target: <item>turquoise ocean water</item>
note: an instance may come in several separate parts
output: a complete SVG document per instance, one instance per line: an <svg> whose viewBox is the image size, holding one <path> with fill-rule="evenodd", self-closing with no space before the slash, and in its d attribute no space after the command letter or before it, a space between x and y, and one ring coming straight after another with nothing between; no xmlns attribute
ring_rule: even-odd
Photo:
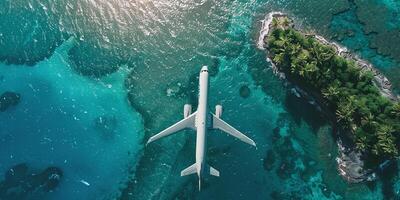
<svg viewBox="0 0 400 200"><path fill-rule="evenodd" d="M4 182L0 184L0 199L11 192L21 193L21 199L400 199L400 179L396 162L374 182L362 184L348 184L338 176L335 159L337 151L331 128L313 106L292 94L290 89L272 73L263 51L256 46L262 21L270 11L286 11L308 30L317 32L342 44L372 63L389 77L397 91L400 87L400 48L390 43L400 40L400 3L394 0L377 1L282 0L218 1L205 0L187 1L151 1L147 0L127 1L118 0L104 1L89 1L79 0L56 2L44 0L2 0L0 4L0 95L8 90L20 94L20 103L0 113L0 175L8 173L13 166L24 163L35 173L54 165L64 172L59 184L52 192L9 190L4 189ZM188 130L144 147L146 139L182 117L184 103L197 104L197 76L201 65L208 65L213 72L210 82L210 110L218 103L224 106L223 119L249 135L258 145L257 150L217 131L210 133L208 162L222 173L220 178L207 178L202 192L197 192L197 177L180 177L180 171L194 162L195 134ZM249 88L245 95L242 88Z"/></svg>

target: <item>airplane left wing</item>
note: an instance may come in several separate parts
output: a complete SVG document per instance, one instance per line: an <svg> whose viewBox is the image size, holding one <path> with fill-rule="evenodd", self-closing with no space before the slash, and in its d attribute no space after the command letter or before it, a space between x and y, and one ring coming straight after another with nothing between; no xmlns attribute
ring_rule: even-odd
<svg viewBox="0 0 400 200"><path fill-rule="evenodd" d="M219 129L237 138L242 141L251 145L256 146L255 142L242 133L237 130L233 127L215 115L211 113L211 114L213 118L213 128L215 129Z"/></svg>
<svg viewBox="0 0 400 200"><path fill-rule="evenodd" d="M164 130L157 134L151 137L150 138L147 142L146 145L154 141L163 137L165 137L175 133L186 128L195 128L195 120L196 114L197 112L192 113L192 114L178 122Z"/></svg>

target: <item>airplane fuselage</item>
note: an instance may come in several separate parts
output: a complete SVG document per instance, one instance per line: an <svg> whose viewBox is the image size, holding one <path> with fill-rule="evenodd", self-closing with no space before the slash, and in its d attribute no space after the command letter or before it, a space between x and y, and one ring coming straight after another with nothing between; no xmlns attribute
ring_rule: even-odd
<svg viewBox="0 0 400 200"><path fill-rule="evenodd" d="M196 119L197 136L196 139L196 157L197 175L201 179L202 169L205 169L205 163L204 161L206 158L207 132L209 124L207 118L209 112L208 109L208 98L209 80L209 76L207 68L203 68L200 73L199 82L199 88L198 105Z"/></svg>
<svg viewBox="0 0 400 200"><path fill-rule="evenodd" d="M211 113L208 108L209 75L207 66L203 66L200 72L199 81L198 109L194 113L190 113L192 109L190 104L185 104L184 109L184 118L157 134L149 138L147 144L159 139L180 131L184 129L189 129L196 130L197 134L196 141L196 162L181 171L181 176L186 176L192 174L197 174L199 181L199 191L201 188L201 182L203 175L208 174L219 178L220 174L219 171L206 163L207 143L207 134L210 129L218 129L242 141L251 145L256 146L255 142L221 119L222 111L222 105L216 105L215 110L215 114Z"/></svg>

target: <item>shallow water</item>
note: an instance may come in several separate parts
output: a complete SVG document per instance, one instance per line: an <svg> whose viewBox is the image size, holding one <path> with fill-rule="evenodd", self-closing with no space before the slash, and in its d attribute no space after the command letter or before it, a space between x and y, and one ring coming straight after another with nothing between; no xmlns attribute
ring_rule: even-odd
<svg viewBox="0 0 400 200"><path fill-rule="evenodd" d="M92 80L79 75L72 71L68 63L67 52L73 44L73 40L69 40L59 47L48 60L42 61L33 67L9 65L1 65L0 72L2 79L0 86L0 91L12 91L21 94L21 102L16 106L0 114L0 132L1 154L0 173L4 174L11 166L21 163L27 163L29 167L41 170L50 165L59 167L63 170L64 177L59 187L62 188L47 196L52 199L70 199L78 196L84 199L107 196L111 197L118 194L118 190L127 179L130 168L135 166L138 154L142 147L141 142L144 128L141 115L130 107L126 97L126 91L124 85L124 80L127 75L128 70L123 68L113 74L98 80Z"/></svg>
<svg viewBox="0 0 400 200"><path fill-rule="evenodd" d="M306 102L294 96L272 72L263 52L256 47L262 19L273 10L287 12L306 28L332 38L371 62L389 76L396 89L400 88L398 57L384 52L386 42L381 42L382 35L388 34L393 38L400 37L390 31L397 31L400 22L395 20L399 10L395 1L334 1L272 1L263 0L241 1L119 1L86 1L80 0L57 2L43 0L15 1L0 1L0 78L0 92L13 91L21 94L21 103L0 114L0 175L14 165L25 162L33 168L42 169L48 166L59 166L64 172L64 176L54 192L36 195L46 199L112 199L118 197L122 199L379 199L398 198L399 184L396 170L373 183L348 185L337 175L335 157L337 148L331 134L331 129L322 118L321 114ZM209 163L221 172L221 178L208 178L201 193L197 192L197 177L179 177L180 171L194 162L194 133L187 131L156 142L143 148L143 140L181 118L184 103L197 104L197 73L202 65L207 65L214 71L210 84L210 110L218 103L224 106L223 119L253 138L259 147L255 149L217 131L209 133ZM374 17L365 17L364 13L374 13L381 6L386 25L382 29ZM239 89L246 85L250 90L248 97L241 97Z"/></svg>

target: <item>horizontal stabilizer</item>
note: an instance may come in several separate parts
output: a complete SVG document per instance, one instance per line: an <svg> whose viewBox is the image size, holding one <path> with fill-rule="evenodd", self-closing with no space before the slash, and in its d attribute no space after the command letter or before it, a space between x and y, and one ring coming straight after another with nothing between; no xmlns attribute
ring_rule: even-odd
<svg viewBox="0 0 400 200"><path fill-rule="evenodd" d="M196 163L194 163L194 164L181 171L181 176L184 176L196 173Z"/></svg>
<svg viewBox="0 0 400 200"><path fill-rule="evenodd" d="M190 128L195 129L195 124L196 112L193 113L186 118L185 118L171 126L157 134L153 136L148 140L147 144L148 144L154 141L163 137L165 137L175 133L186 128Z"/></svg>
<svg viewBox="0 0 400 200"><path fill-rule="evenodd" d="M209 174L213 176L219 177L220 175L219 171L214 168L210 166L209 167Z"/></svg>
<svg viewBox="0 0 400 200"><path fill-rule="evenodd" d="M215 115L211 113L213 117L213 128L221 130L237 138L242 141L251 145L256 146L255 142L242 133L237 130L227 123Z"/></svg>

